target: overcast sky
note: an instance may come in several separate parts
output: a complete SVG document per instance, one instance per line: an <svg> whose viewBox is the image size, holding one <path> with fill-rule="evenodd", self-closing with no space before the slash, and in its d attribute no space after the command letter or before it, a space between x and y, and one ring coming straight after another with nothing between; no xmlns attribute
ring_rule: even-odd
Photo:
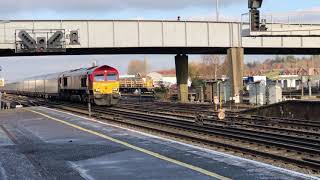
<svg viewBox="0 0 320 180"><path fill-rule="evenodd" d="M0 11L0 19L4 20L15 19L162 19L176 19L177 16L181 16L185 20L215 20L215 0L162 0L158 1L152 0L1 0ZM97 60L101 64L108 64L116 67L120 69L121 73L126 73L127 63L132 59L143 59L145 55L123 56L70 56L32 57L0 58L0 64L3 68L2 75L10 81L36 75L61 71L74 68L89 66L93 60ZM300 14L304 22L319 22L320 16L320 0L265 0L262 9L263 13L271 13L280 20L287 20L289 14L292 21L300 19ZM239 20L241 14L247 12L247 0L220 0L220 6L221 18L224 20ZM152 70L156 70L174 67L174 55L170 56L165 56L147 55ZM263 60L266 56L246 56L246 61L259 60ZM201 56L191 56L190 60L197 60Z"/></svg>

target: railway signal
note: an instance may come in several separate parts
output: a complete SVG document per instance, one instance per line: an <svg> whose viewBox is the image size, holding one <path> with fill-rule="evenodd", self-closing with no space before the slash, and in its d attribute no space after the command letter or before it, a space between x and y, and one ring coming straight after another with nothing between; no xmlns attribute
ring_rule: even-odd
<svg viewBox="0 0 320 180"><path fill-rule="evenodd" d="M260 27L260 11L256 9L252 9L251 11L250 9L251 21L251 30L254 31L259 31Z"/></svg>
<svg viewBox="0 0 320 180"><path fill-rule="evenodd" d="M70 45L78 45L79 43L79 35L78 31L71 31L70 34Z"/></svg>
<svg viewBox="0 0 320 180"><path fill-rule="evenodd" d="M37 37L37 52L44 52L46 50L47 46L46 38L44 37Z"/></svg>
<svg viewBox="0 0 320 180"><path fill-rule="evenodd" d="M28 49L35 49L36 47L36 41L25 31L23 30L19 32L18 36L21 40L22 42L23 48Z"/></svg>
<svg viewBox="0 0 320 180"><path fill-rule="evenodd" d="M218 119L220 120L224 120L226 116L225 114L225 110L223 109L219 109L218 114Z"/></svg>
<svg viewBox="0 0 320 180"><path fill-rule="evenodd" d="M16 52L20 53L51 52L57 52L64 51L65 49L64 42L65 35L64 30L30 30L24 29L26 30L16 30L17 37L16 38Z"/></svg>
<svg viewBox="0 0 320 180"><path fill-rule="evenodd" d="M57 48L61 46L61 39L62 39L64 35L62 31L56 31L50 38L48 41L48 48Z"/></svg>
<svg viewBox="0 0 320 180"><path fill-rule="evenodd" d="M257 9L261 8L263 0L248 0L248 8L250 9L249 13L250 15L251 31L259 31L260 29L260 11Z"/></svg>
<svg viewBox="0 0 320 180"><path fill-rule="evenodd" d="M214 96L214 102L213 100L215 107L215 111L219 110L218 109L218 105L220 104L219 97L218 96Z"/></svg>
<svg viewBox="0 0 320 180"><path fill-rule="evenodd" d="M261 8L263 1L264 0L248 0L248 8L252 9L256 9Z"/></svg>

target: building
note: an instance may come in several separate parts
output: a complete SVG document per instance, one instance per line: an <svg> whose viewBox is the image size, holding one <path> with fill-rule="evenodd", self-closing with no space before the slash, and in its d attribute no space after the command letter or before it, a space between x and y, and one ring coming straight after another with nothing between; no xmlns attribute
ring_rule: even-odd
<svg viewBox="0 0 320 180"><path fill-rule="evenodd" d="M164 70L166 71L162 71L152 72L146 75L149 77L153 80L154 83L154 87L159 87L163 85L166 87L170 87L177 84L177 82L175 70ZM188 81L188 86L190 87L192 82L191 81L190 77Z"/></svg>
<svg viewBox="0 0 320 180"><path fill-rule="evenodd" d="M301 77L298 75L280 75L278 78L279 82L281 83L281 87L284 89L300 89L301 81Z"/></svg>
<svg viewBox="0 0 320 180"><path fill-rule="evenodd" d="M216 80L204 80L204 89L203 87L204 95L204 100L207 102L213 102L215 96L218 96L219 100L220 98L223 103L230 101L231 93L231 85L229 80L224 78Z"/></svg>
<svg viewBox="0 0 320 180"><path fill-rule="evenodd" d="M274 104L282 101L282 91L281 84L277 83L272 84L268 85L268 104Z"/></svg>
<svg viewBox="0 0 320 180"><path fill-rule="evenodd" d="M249 100L250 104L261 105L265 105L266 103L266 86L265 82L261 81L257 81L259 82L250 83L249 86Z"/></svg>

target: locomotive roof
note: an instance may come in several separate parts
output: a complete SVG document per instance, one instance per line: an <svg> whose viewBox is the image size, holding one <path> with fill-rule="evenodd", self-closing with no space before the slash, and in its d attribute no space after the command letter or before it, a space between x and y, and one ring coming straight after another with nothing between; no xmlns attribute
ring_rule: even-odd
<svg viewBox="0 0 320 180"><path fill-rule="evenodd" d="M76 75L82 75L89 74L93 72L98 69L109 69L116 70L115 68L105 65L101 66L95 66L87 68L82 68L66 71L62 73L63 76Z"/></svg>
<svg viewBox="0 0 320 180"><path fill-rule="evenodd" d="M61 72L57 73L53 73L44 75L35 76L24 79L21 81L32 80L43 80L56 79L63 73Z"/></svg>
<svg viewBox="0 0 320 180"><path fill-rule="evenodd" d="M88 73L90 74L91 73L97 69L101 68L117 70L115 68L105 65L101 65L103 66L97 66L86 68L82 68L65 71L64 72L54 73L42 75L26 78L22 80L16 81L18 82L32 80L42 80L57 79L63 75L66 76L75 75L79 75L83 74L84 75Z"/></svg>

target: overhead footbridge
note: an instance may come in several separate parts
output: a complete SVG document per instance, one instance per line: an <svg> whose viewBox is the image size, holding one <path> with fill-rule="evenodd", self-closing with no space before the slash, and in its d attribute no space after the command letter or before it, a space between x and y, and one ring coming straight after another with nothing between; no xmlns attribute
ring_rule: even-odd
<svg viewBox="0 0 320 180"><path fill-rule="evenodd" d="M192 21L172 21L110 20L16 20L12 21L0 21L0 56L42 55L55 54L67 55L84 54L225 54L229 48L244 48L244 54L318 54L320 45L320 25L298 25L269 24L269 30L261 32L254 32L250 31L250 24L238 22L214 22Z"/></svg>
<svg viewBox="0 0 320 180"><path fill-rule="evenodd" d="M182 102L186 102L188 98L188 90L187 86L188 74L188 54L228 54L229 66L231 70L229 76L232 82L232 93L234 97L238 97L239 93L242 88L243 60L243 54L320 54L320 25L296 24L264 24L260 23L260 17L251 12L250 16L257 19L246 22L223 22L201 21L179 21L137 20L24 20L0 21L0 56L28 56L51 55L76 55L99 54L173 54L177 55L175 59L177 72L177 79L179 90L179 98Z"/></svg>

